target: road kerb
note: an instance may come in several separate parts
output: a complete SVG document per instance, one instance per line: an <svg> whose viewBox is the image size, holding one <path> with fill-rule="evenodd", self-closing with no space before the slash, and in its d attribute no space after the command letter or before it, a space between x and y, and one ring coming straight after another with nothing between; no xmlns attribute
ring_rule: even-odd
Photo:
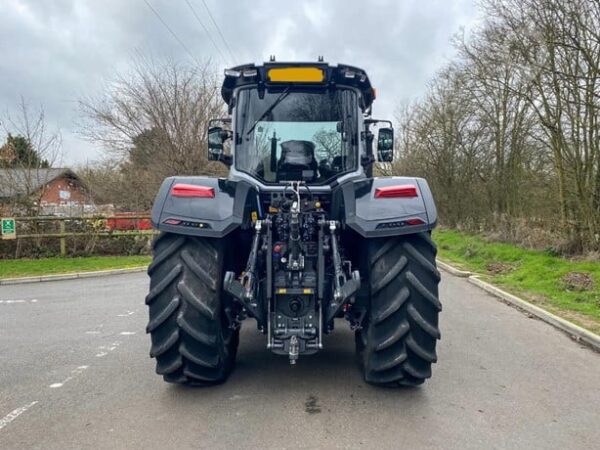
<svg viewBox="0 0 600 450"><path fill-rule="evenodd" d="M458 277L467 278L473 274L472 272L460 270L438 259L437 258L436 264L437 262L437 266L448 272L453 275Z"/></svg>
<svg viewBox="0 0 600 450"><path fill-rule="evenodd" d="M461 277L466 278L466 281L484 290L495 297L506 303L526 312L564 332L579 341L587 345L597 351L600 351L600 336L575 324L553 314L497 287L480 279L478 275L472 274L468 276L462 275L455 275ZM449 273L454 274L453 272L464 272L438 260L438 266Z"/></svg>
<svg viewBox="0 0 600 450"><path fill-rule="evenodd" d="M26 277L14 278L0 279L0 285L10 285L32 283L50 281L72 280L82 278L89 278L114 275L147 271L147 266L139 266L139 267L94 271L70 273L51 275Z"/></svg>

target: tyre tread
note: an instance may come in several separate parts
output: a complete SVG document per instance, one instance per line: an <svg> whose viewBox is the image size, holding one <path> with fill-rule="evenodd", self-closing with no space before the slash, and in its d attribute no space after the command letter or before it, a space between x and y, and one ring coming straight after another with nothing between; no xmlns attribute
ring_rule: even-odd
<svg viewBox="0 0 600 450"><path fill-rule="evenodd" d="M223 270L224 252L222 243L216 240L163 233L155 239L153 246L154 258L148 269L151 281L149 293L145 299L151 313L146 331L151 334L152 342L150 356L156 359L156 370L167 382L190 385L212 385L224 382L232 370L237 350L239 330L231 331L224 321L222 311L222 298L219 278Z"/></svg>
<svg viewBox="0 0 600 450"><path fill-rule="evenodd" d="M371 290L370 309L364 329L358 332L356 341L365 379L369 383L388 386L418 386L431 376L431 364L437 361L435 347L440 335L438 324L438 315L442 308L438 295L438 285L441 277L435 263L436 248L428 233L413 235L376 239L367 242L370 284Z"/></svg>

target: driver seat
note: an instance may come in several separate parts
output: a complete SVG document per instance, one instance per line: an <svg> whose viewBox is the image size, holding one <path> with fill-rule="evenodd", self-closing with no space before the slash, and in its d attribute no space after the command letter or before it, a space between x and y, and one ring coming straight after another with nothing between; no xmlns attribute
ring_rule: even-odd
<svg viewBox="0 0 600 450"><path fill-rule="evenodd" d="M315 158L315 145L313 142L301 140L289 140L281 143L282 153L277 166L277 181L288 180L303 181L312 181L317 178L317 174L318 164Z"/></svg>

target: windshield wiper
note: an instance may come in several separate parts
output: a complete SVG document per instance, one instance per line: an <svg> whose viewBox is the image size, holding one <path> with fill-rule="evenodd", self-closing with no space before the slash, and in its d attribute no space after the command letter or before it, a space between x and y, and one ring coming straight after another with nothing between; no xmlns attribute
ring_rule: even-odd
<svg viewBox="0 0 600 450"><path fill-rule="evenodd" d="M277 98L271 105L269 108L267 108L253 124L246 134L247 135L248 135L253 131L257 124L261 121L286 97L290 90L288 86Z"/></svg>

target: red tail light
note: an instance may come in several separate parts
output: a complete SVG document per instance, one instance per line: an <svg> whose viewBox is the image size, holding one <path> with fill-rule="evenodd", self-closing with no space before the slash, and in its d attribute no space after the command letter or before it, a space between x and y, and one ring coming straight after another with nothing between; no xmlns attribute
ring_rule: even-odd
<svg viewBox="0 0 600 450"><path fill-rule="evenodd" d="M418 218L413 218L405 220L406 224L413 226L416 225L420 225L425 223L422 219Z"/></svg>
<svg viewBox="0 0 600 450"><path fill-rule="evenodd" d="M173 186L171 190L171 195L177 197L189 197L210 198L215 198L214 188L205 186L178 183Z"/></svg>
<svg viewBox="0 0 600 450"><path fill-rule="evenodd" d="M418 195L417 187L413 185L396 185L392 186L388 186L376 188L375 194L375 198L406 198L417 197Z"/></svg>

